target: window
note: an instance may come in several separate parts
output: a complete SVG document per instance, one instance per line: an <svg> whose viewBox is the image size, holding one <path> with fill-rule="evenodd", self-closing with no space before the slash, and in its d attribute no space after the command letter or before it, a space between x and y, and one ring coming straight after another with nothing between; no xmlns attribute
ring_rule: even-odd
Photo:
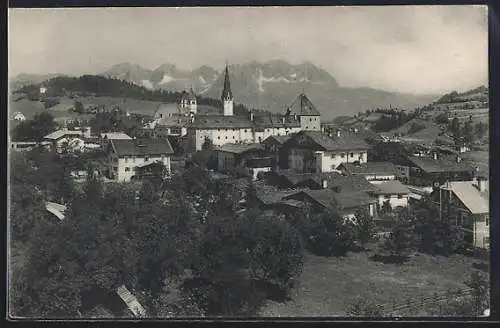
<svg viewBox="0 0 500 328"><path fill-rule="evenodd" d="M351 152L350 155L351 158L354 157L354 153Z"/></svg>
<svg viewBox="0 0 500 328"><path fill-rule="evenodd" d="M226 141L228 138L228 136L225 136Z"/></svg>
<svg viewBox="0 0 500 328"><path fill-rule="evenodd" d="M128 163L128 157L125 157L125 163Z"/></svg>
<svg viewBox="0 0 500 328"><path fill-rule="evenodd" d="M149 156L145 156L145 160L144 158L145 162L149 161Z"/></svg>
<svg viewBox="0 0 500 328"><path fill-rule="evenodd" d="M247 133L247 129L245 129L244 132Z"/></svg>
<svg viewBox="0 0 500 328"><path fill-rule="evenodd" d="M129 167L125 167L125 172L129 172L130 170L130 168Z"/></svg>
<svg viewBox="0 0 500 328"><path fill-rule="evenodd" d="M312 118L310 118L310 122L312 122Z"/></svg>
<svg viewBox="0 0 500 328"><path fill-rule="evenodd" d="M216 137L220 140L220 136Z"/></svg>
<svg viewBox="0 0 500 328"><path fill-rule="evenodd" d="M389 199L392 197L389 195L384 195L384 199Z"/></svg>
<svg viewBox="0 0 500 328"><path fill-rule="evenodd" d="M343 152L341 155L341 158L344 158L345 156L345 154Z"/></svg>
<svg viewBox="0 0 500 328"><path fill-rule="evenodd" d="M404 197L402 195L398 195L398 199L402 199Z"/></svg>
<svg viewBox="0 0 500 328"><path fill-rule="evenodd" d="M219 128L216 130L220 132L220 128Z"/></svg>

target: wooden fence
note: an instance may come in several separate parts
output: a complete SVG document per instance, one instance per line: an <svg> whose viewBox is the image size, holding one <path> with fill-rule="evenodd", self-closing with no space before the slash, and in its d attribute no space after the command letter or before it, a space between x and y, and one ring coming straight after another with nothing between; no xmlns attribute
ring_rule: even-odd
<svg viewBox="0 0 500 328"><path fill-rule="evenodd" d="M459 289L460 290L442 292L440 293L435 293L429 296L423 296L411 299L409 297L406 301L400 302L396 302L377 305L378 310L385 316L389 317L393 316L416 315L429 308L429 305L435 305L440 306L444 302L472 296L473 290L469 288Z"/></svg>

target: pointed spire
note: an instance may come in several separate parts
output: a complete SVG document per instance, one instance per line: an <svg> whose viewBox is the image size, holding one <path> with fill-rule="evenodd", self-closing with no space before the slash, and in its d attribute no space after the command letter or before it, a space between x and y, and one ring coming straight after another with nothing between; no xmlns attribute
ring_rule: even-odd
<svg viewBox="0 0 500 328"><path fill-rule="evenodd" d="M224 86L221 98L223 99L221 100L229 100L233 99L233 97L230 86L230 81L229 79L228 66L226 61L225 73L224 82Z"/></svg>

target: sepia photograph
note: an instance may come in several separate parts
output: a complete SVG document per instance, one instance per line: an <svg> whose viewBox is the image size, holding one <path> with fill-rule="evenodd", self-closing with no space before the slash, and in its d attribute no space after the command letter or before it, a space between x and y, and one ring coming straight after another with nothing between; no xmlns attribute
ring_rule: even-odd
<svg viewBox="0 0 500 328"><path fill-rule="evenodd" d="M488 7L484 5L422 6L380 6L8 8L8 192L7 307L9 320L191 319L276 318L343 318L490 317L490 235L489 154Z"/></svg>

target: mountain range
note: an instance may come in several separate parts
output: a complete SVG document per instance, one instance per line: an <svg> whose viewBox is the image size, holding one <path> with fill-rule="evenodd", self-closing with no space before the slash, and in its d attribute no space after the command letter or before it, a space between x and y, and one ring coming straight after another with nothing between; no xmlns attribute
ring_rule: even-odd
<svg viewBox="0 0 500 328"><path fill-rule="evenodd" d="M236 103L244 104L248 107L268 110L274 112L285 112L287 106L291 104L300 92L304 92L322 114L326 121L342 115L352 115L356 113L377 107L395 107L410 109L427 104L437 99L438 95L418 95L390 92L368 88L348 88L340 86L334 77L326 71L309 62L293 65L283 60L274 60L262 63L255 61L243 64L229 66L229 71L231 86ZM104 72L96 74L124 80L143 86L148 89L162 89L172 91L182 91L192 88L198 95L209 98L220 98L224 79L222 72L205 65L193 70L183 70L172 64L166 63L152 70L130 63L121 63L113 66ZM58 74L40 76L23 74L11 81L11 86L27 84L31 78L35 84Z"/></svg>

